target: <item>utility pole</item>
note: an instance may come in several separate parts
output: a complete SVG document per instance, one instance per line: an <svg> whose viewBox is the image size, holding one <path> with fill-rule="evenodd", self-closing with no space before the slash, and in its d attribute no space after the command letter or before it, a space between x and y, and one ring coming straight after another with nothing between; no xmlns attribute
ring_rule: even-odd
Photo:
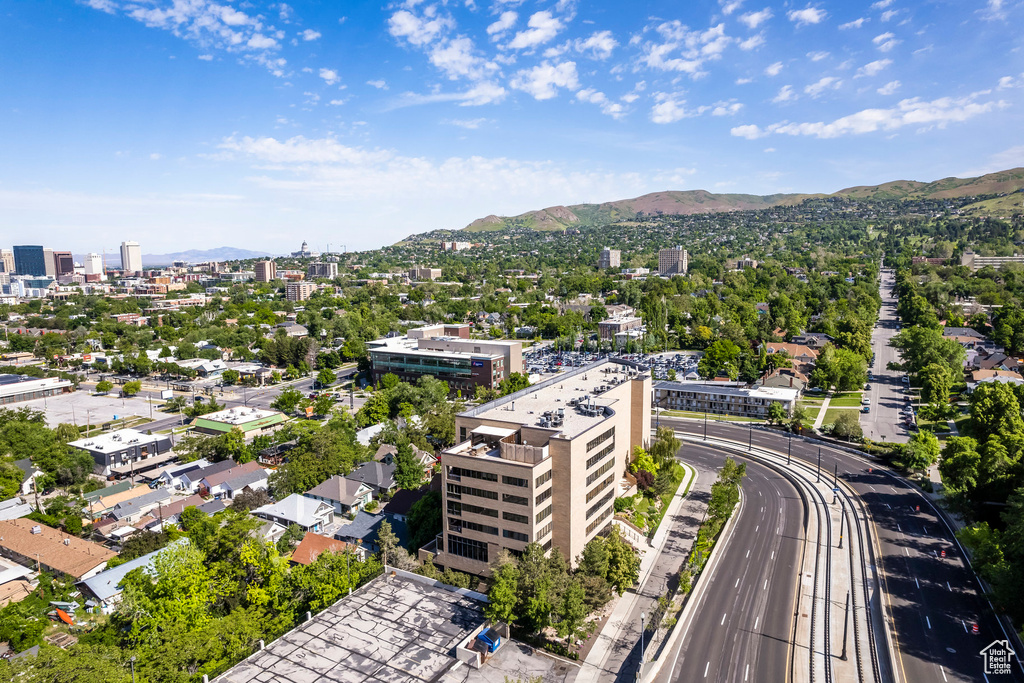
<svg viewBox="0 0 1024 683"><path fill-rule="evenodd" d="M748 452L752 451L752 423L748 423Z"/></svg>
<svg viewBox="0 0 1024 683"><path fill-rule="evenodd" d="M788 443L787 466L791 464L792 440L792 432L789 432Z"/></svg>
<svg viewBox="0 0 1024 683"><path fill-rule="evenodd" d="M840 501L842 505L842 513L840 529L839 545L838 549L842 550L843 546L844 529L846 521L846 513L845 504Z"/></svg>
<svg viewBox="0 0 1024 683"><path fill-rule="evenodd" d="M846 600L846 605L844 621L843 648L841 658L843 661L847 661L847 649L848 627L850 612L850 593L848 590Z"/></svg>

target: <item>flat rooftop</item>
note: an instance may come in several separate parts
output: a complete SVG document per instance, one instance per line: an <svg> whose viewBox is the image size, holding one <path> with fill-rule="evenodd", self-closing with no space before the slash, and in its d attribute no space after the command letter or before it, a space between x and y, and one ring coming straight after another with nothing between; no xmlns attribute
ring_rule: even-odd
<svg viewBox="0 0 1024 683"><path fill-rule="evenodd" d="M215 679L213 683L378 683L391 682L414 683L438 681L456 664L454 649L485 621L481 602L453 591L398 575L377 578L256 653Z"/></svg>
<svg viewBox="0 0 1024 683"><path fill-rule="evenodd" d="M605 360L558 375L521 391L466 411L460 415L529 426L545 428L541 422L546 412L556 414L562 409L562 425L546 426L568 438L573 438L606 419L607 410L627 410L630 402L608 395L608 391L643 373L634 364ZM581 401L596 410L586 410L580 407Z"/></svg>
<svg viewBox="0 0 1024 683"><path fill-rule="evenodd" d="M695 391L712 395L758 398L781 400L796 400L799 396L799 390L781 387L760 387L750 388L723 383L696 381L660 381L655 383L654 387L656 391L664 390L677 391Z"/></svg>
<svg viewBox="0 0 1024 683"><path fill-rule="evenodd" d="M255 421L266 419L281 414L276 411L262 409L250 407L233 407L228 409L207 414L201 416L202 419L217 422L234 425L240 425Z"/></svg>
<svg viewBox="0 0 1024 683"><path fill-rule="evenodd" d="M106 433L69 442L68 445L85 450L110 452L137 445L146 444L152 444L169 438L165 435L149 435L143 432L128 427L117 431Z"/></svg>

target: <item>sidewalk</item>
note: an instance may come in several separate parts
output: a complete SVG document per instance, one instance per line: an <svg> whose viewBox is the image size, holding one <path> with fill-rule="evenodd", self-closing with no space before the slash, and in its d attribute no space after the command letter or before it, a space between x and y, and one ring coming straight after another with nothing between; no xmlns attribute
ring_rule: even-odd
<svg viewBox="0 0 1024 683"><path fill-rule="evenodd" d="M628 617L635 612L639 602L653 602L663 591L660 587L652 593L647 583L661 581L661 577L652 575L669 539L670 531L675 524L688 491L692 489L697 480L697 472L691 465L680 463L686 469L686 474L664 515L661 525L652 540L652 546L645 550L640 566L639 578L636 588L619 597L611 614L584 662L575 683L585 683L607 680L606 671L608 660L615 654L614 649L622 645L621 640L632 638L632 634L623 631L636 631L638 624ZM688 538L688 545L693 541Z"/></svg>
<svg viewBox="0 0 1024 683"><path fill-rule="evenodd" d="M831 400L831 395L826 395L812 427L813 430L818 430L822 425Z"/></svg>

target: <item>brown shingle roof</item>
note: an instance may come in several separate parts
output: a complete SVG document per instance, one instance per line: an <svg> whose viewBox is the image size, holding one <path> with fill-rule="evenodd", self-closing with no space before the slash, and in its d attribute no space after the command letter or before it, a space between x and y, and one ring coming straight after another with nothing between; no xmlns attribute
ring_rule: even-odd
<svg viewBox="0 0 1024 683"><path fill-rule="evenodd" d="M313 564L321 553L328 551L342 553L350 544L314 533L308 532L293 553L291 559L295 563L306 565Z"/></svg>
<svg viewBox="0 0 1024 683"><path fill-rule="evenodd" d="M88 572L117 555L113 552L94 543L70 536L58 530L28 519L0 520L0 547L31 560L37 559L41 564L79 579ZM33 534L31 529L38 526L41 531L37 534Z"/></svg>

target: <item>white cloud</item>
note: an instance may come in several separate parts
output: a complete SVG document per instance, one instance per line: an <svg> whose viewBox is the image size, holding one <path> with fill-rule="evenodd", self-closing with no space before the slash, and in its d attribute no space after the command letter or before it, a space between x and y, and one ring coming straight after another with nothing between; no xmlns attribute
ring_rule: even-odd
<svg viewBox="0 0 1024 683"><path fill-rule="evenodd" d="M881 87L877 89L877 93L886 96L891 95L898 91L902 84L899 80L894 80Z"/></svg>
<svg viewBox="0 0 1024 683"><path fill-rule="evenodd" d="M817 24L824 20L826 16L826 12L818 8L809 5L805 8L800 10L792 10L787 13L789 20L797 24L798 27L810 24Z"/></svg>
<svg viewBox="0 0 1024 683"><path fill-rule="evenodd" d="M826 51L807 52L807 57L813 62L821 61L825 59L830 56L830 53Z"/></svg>
<svg viewBox="0 0 1024 683"><path fill-rule="evenodd" d="M329 105L334 106L340 106L344 104L346 102L342 99L333 99L328 102Z"/></svg>
<svg viewBox="0 0 1024 683"><path fill-rule="evenodd" d="M777 95L772 100L773 103L779 103L791 101L797 99L797 95L791 85L786 85L779 89Z"/></svg>
<svg viewBox="0 0 1024 683"><path fill-rule="evenodd" d="M894 0L879 0L871 5L871 9L880 10L884 9L888 7L892 4Z"/></svg>
<svg viewBox="0 0 1024 683"><path fill-rule="evenodd" d="M89 7L95 9L111 14L115 14L118 8L111 0L85 0L84 4Z"/></svg>
<svg viewBox="0 0 1024 683"><path fill-rule="evenodd" d="M782 71L783 67L783 62L776 62L764 68L764 73L769 76L776 76Z"/></svg>
<svg viewBox="0 0 1024 683"><path fill-rule="evenodd" d="M418 105L445 102L456 102L461 106L481 106L501 102L508 93L502 86L492 82L486 81L475 84L472 88L462 92L436 92L428 94L406 93L399 99L387 105L389 110Z"/></svg>
<svg viewBox="0 0 1024 683"><path fill-rule="evenodd" d="M599 105L603 113L617 120L621 120L625 115L625 109L622 104L610 101L605 94L592 88L577 91L576 95L577 99L583 102Z"/></svg>
<svg viewBox="0 0 1024 683"><path fill-rule="evenodd" d="M988 0L985 10L980 12L985 20L995 21L1006 19L1005 4L1004 0Z"/></svg>
<svg viewBox="0 0 1024 683"><path fill-rule="evenodd" d="M325 68L319 68L319 77L325 81L328 85L332 85L340 81L340 77L336 70Z"/></svg>
<svg viewBox="0 0 1024 683"><path fill-rule="evenodd" d="M412 45L421 46L432 42L446 30L453 27L453 22L449 18L432 14L422 18L404 9L396 12L388 20L389 33L396 38L404 39Z"/></svg>
<svg viewBox="0 0 1024 683"><path fill-rule="evenodd" d="M449 119L442 121L445 123L469 130L476 130L485 124L490 122L490 120L486 118L477 118L473 119Z"/></svg>
<svg viewBox="0 0 1024 683"><path fill-rule="evenodd" d="M998 82L997 88L1001 90L1019 87L1024 87L1024 72L1022 72L1017 79L1011 76L1005 76L1000 78Z"/></svg>
<svg viewBox="0 0 1024 683"><path fill-rule="evenodd" d="M839 30L857 29L861 28L868 20L865 18L858 18L858 19L839 25Z"/></svg>
<svg viewBox="0 0 1024 683"><path fill-rule="evenodd" d="M534 13L528 20L528 29L517 33L507 47L514 49L528 49L536 47L550 41L565 27L562 20L553 16L551 12L545 10Z"/></svg>
<svg viewBox="0 0 1024 683"><path fill-rule="evenodd" d="M512 28L518 20L518 13L514 11L505 11L500 15L499 19L488 26L486 32L490 35L500 35Z"/></svg>
<svg viewBox="0 0 1024 683"><path fill-rule="evenodd" d="M722 13L727 16L730 15L742 6L744 0L719 0L719 3L722 9Z"/></svg>
<svg viewBox="0 0 1024 683"><path fill-rule="evenodd" d="M385 80L381 79L374 80L370 80L365 83L377 89L382 90L388 90L388 86Z"/></svg>
<svg viewBox="0 0 1024 683"><path fill-rule="evenodd" d="M712 116L729 116L737 114L743 108L743 104L735 101L734 99L729 101L717 102L714 106L711 111Z"/></svg>
<svg viewBox="0 0 1024 683"><path fill-rule="evenodd" d="M305 42L314 41L320 38L322 34L320 32L310 29L306 29L299 34Z"/></svg>
<svg viewBox="0 0 1024 683"><path fill-rule="evenodd" d="M725 34L723 22L704 31L693 31L676 19L645 29L652 30L660 37L660 41L650 40L642 43L642 53L638 63L654 69L687 73L695 78L705 75L704 66L707 61L720 59L723 50L735 40ZM636 38L630 43L641 43L640 38Z"/></svg>
<svg viewBox="0 0 1024 683"><path fill-rule="evenodd" d="M876 75L888 67L894 62L890 59L881 59L866 64L859 69L858 69L856 77L860 77L864 76L869 77Z"/></svg>
<svg viewBox="0 0 1024 683"><path fill-rule="evenodd" d="M879 51L884 52L889 52L902 41L895 39L895 35L891 32L887 32L874 37L873 42Z"/></svg>
<svg viewBox="0 0 1024 683"><path fill-rule="evenodd" d="M840 79L831 76L827 76L821 78L816 82L805 87L804 92L814 98L818 97L825 91L838 89L842 83Z"/></svg>
<svg viewBox="0 0 1024 683"><path fill-rule="evenodd" d="M592 34L591 36L584 40L577 39L574 44L576 51L581 53L586 54L594 59L601 60L607 59L611 56L613 51L618 45L610 30L603 30Z"/></svg>
<svg viewBox="0 0 1024 683"><path fill-rule="evenodd" d="M207 54L202 54L198 56L198 59L205 61L211 61L214 59L213 55Z"/></svg>
<svg viewBox="0 0 1024 683"><path fill-rule="evenodd" d="M274 38L257 33L250 37L247 43L247 46L254 49L272 49L278 47L278 43Z"/></svg>
<svg viewBox="0 0 1024 683"><path fill-rule="evenodd" d="M517 73L510 83L511 87L528 93L538 100L544 100L551 99L557 96L558 88L566 88L574 90L579 87L578 77L575 62L569 61L556 64L545 62L530 69L522 70Z"/></svg>
<svg viewBox="0 0 1024 683"><path fill-rule="evenodd" d="M655 98L659 101L651 108L650 119L651 121L658 124L668 124L677 122L681 119L698 115L701 112L694 110L689 110L685 107L686 101L682 98L680 93L655 93Z"/></svg>
<svg viewBox="0 0 1024 683"><path fill-rule="evenodd" d="M475 48L472 40L464 36L459 37L436 46L430 51L430 62L442 71L452 80L467 78L475 81L480 80L497 69L497 65L487 61L475 53Z"/></svg>
<svg viewBox="0 0 1024 683"><path fill-rule="evenodd" d="M158 160L162 159L162 155L159 153L151 153L148 157L152 160Z"/></svg>
<svg viewBox="0 0 1024 683"><path fill-rule="evenodd" d="M739 17L739 21L743 23L750 29L755 29L774 16L770 8L767 7L762 10L755 12L751 12L744 14Z"/></svg>
<svg viewBox="0 0 1024 683"><path fill-rule="evenodd" d="M760 33L740 42L739 46L742 50L747 51L755 49L766 43L766 41L763 33Z"/></svg>
<svg viewBox="0 0 1024 683"><path fill-rule="evenodd" d="M744 85L753 82L753 78L738 78L734 81L736 85Z"/></svg>
<svg viewBox="0 0 1024 683"><path fill-rule="evenodd" d="M942 98L928 102L917 98L901 100L895 107L884 109L866 109L830 122L811 122L805 123L781 122L762 128L755 125L737 126L730 130L733 136L754 139L772 134L782 134L794 136L809 136L824 139L882 131L893 131L908 126L914 126L925 130L936 127L943 128L952 123L961 122L1009 105L1003 101L978 102L976 94L961 98Z"/></svg>
<svg viewBox="0 0 1024 683"><path fill-rule="evenodd" d="M899 10L888 10L883 12L880 18L881 22L888 22L899 14Z"/></svg>

